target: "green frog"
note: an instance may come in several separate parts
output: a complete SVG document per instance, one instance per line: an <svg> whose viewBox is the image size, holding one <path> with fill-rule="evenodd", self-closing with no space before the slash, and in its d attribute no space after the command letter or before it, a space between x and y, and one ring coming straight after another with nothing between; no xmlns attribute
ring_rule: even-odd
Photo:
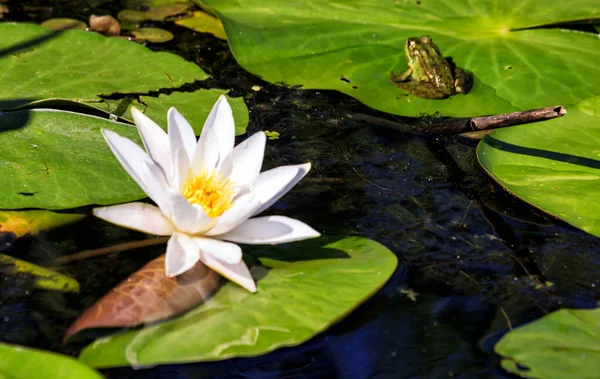
<svg viewBox="0 0 600 379"><path fill-rule="evenodd" d="M395 85L416 96L429 99L441 99L459 93L467 94L472 87L472 74L454 66L445 59L438 48L429 36L423 36L418 38L414 37L408 38L405 43L404 50L409 67L407 71L401 74L390 73L390 79Z"/></svg>

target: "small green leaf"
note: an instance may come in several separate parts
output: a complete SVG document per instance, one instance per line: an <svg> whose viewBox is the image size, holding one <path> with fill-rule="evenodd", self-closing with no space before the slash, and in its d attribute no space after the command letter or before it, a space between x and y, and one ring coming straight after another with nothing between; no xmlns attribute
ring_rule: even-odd
<svg viewBox="0 0 600 379"><path fill-rule="evenodd" d="M5 255L0 254L0 265L3 275L7 275L26 274L35 277L34 283L37 287L45 289L72 292L79 292L79 284L75 279L40 266Z"/></svg>
<svg viewBox="0 0 600 379"><path fill-rule="evenodd" d="M516 196L548 213L565 221L576 227L596 236L600 237L600 202L598 202L598 193L600 186L600 96L581 102L578 107L570 107L567 114L562 117L543 122L500 129L484 137L477 149L478 160L485 170L500 184Z"/></svg>
<svg viewBox="0 0 600 379"><path fill-rule="evenodd" d="M0 378L5 379L29 379L33 378L72 379L103 379L102 375L71 357L49 352L12 345L0 342Z"/></svg>
<svg viewBox="0 0 600 379"><path fill-rule="evenodd" d="M600 309L586 310L580 310L562 309L545 316L538 320L508 332L495 346L495 351L504 357L502 361L502 367L508 371L527 378L556 379L597 379L600 372Z"/></svg>
<svg viewBox="0 0 600 379"><path fill-rule="evenodd" d="M86 30L87 26L86 23L75 19L65 18L54 18L45 21L40 25L44 27L53 30Z"/></svg>
<svg viewBox="0 0 600 379"><path fill-rule="evenodd" d="M173 34L163 29L151 27L145 27L143 28L138 28L131 31L131 33L137 40L146 41L154 43L163 43L171 40L174 38Z"/></svg>
<svg viewBox="0 0 600 379"><path fill-rule="evenodd" d="M298 345L325 329L348 314L382 287L395 270L397 263L397 257L383 246L374 241L357 237L349 237L336 240L322 238L291 244L260 248L250 254L263 266L253 266L251 271L258 276L257 293L253 294L232 283L227 283L209 300L178 318L139 329L115 334L98 340L85 348L78 359L94 367L106 367L125 366L130 364L147 365L180 362L210 361L238 357L246 357L260 355L281 347Z"/></svg>
<svg viewBox="0 0 600 379"><path fill-rule="evenodd" d="M269 140L277 140L279 137L280 135L281 134L275 131L264 131L265 134Z"/></svg>

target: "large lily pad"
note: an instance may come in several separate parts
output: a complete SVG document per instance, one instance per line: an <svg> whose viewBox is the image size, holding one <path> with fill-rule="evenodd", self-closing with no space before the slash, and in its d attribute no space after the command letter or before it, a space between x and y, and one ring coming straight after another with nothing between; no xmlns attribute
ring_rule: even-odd
<svg viewBox="0 0 600 379"><path fill-rule="evenodd" d="M262 266L253 266L252 271L257 279L258 292L254 295L232 283L225 284L211 299L178 318L137 330L129 331L99 339L84 349L78 359L95 367L109 367L129 365L150 365L175 362L210 361L229 358L260 355L280 347L300 344L342 318L382 287L394 271L397 263L397 257L377 242L357 237L349 237L327 243L324 238L282 246L263 248L252 253L252 257L258 260Z"/></svg>
<svg viewBox="0 0 600 379"><path fill-rule="evenodd" d="M98 96L119 93L144 93L165 88L179 87L184 84L204 79L208 76L196 65L173 54L162 52L154 52L136 43L116 38L108 38L95 33L74 30L60 31L50 31L40 26L28 24L0 23L0 68L0 110L8 109L17 104L45 98L62 98L81 101L99 101Z"/></svg>
<svg viewBox="0 0 600 379"><path fill-rule="evenodd" d="M100 379L104 377L94 370L82 364L71 357L49 352L42 351L4 343L0 343L0 378L5 379L19 379L42 378L65 379Z"/></svg>
<svg viewBox="0 0 600 379"><path fill-rule="evenodd" d="M495 351L504 357L502 361L502 367L511 372L527 378L558 379L587 379L598 378L600 371L600 309L588 310L576 310L564 309L552 313L536 321L516 329L506 334L495 346Z"/></svg>
<svg viewBox="0 0 600 379"><path fill-rule="evenodd" d="M310 2L294 0L205 0L222 21L231 48L237 60L244 68L268 81L319 89L331 89L340 91L356 98L370 107L390 113L413 116L438 111L447 116L469 116L499 113L558 104L573 104L600 93L600 65L591 64L600 60L600 41L595 34L555 29L525 29L556 23L600 17L597 0L526 2L519 0L473 0L466 3L446 0L408 1L386 0L357 0L345 1L315 0ZM453 96L444 100L428 100L408 95L389 81L390 71L399 72L407 68L402 46L407 37L430 35L446 56L450 56L457 65L474 73L475 83L470 94Z"/></svg>
<svg viewBox="0 0 600 379"><path fill-rule="evenodd" d="M206 74L196 65L170 53L154 52L136 43L115 38L108 38L95 33L72 30L56 32L36 25L4 23L0 25L0 96L0 110L12 110L22 105L45 99L68 100L82 102L99 109L111 112L107 104L120 103L114 100L104 101L100 95L122 95L133 94L147 100L146 112L153 117L166 118L166 109L171 106L181 108L191 124L200 128L218 95L224 90L200 90L193 92L173 93L152 98L143 94L163 89L176 90L184 84L207 78ZM241 134L245 131L248 119L247 109L241 98L232 101L236 120L236 131ZM47 62L56 62L52 66Z"/></svg>
<svg viewBox="0 0 600 379"><path fill-rule="evenodd" d="M144 193L122 168L114 157L100 132L101 128L111 129L128 138L139 141L135 127L130 125L110 121L106 119L62 111L42 110L7 112L0 115L0 191L2 195L0 202L0 209L33 208L58 209L72 208L90 204L111 204L129 201L146 197Z"/></svg>
<svg viewBox="0 0 600 379"><path fill-rule="evenodd" d="M600 97L595 97L570 108L567 116L539 123L512 127L498 130L484 137L477 149L478 160L487 172L505 188L525 201L591 234L600 237L600 204L598 200L598 192L600 188Z"/></svg>

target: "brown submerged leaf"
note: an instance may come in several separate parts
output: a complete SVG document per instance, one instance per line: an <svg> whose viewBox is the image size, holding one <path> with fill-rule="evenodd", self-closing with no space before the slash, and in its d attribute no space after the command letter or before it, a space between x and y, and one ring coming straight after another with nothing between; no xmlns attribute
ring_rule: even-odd
<svg viewBox="0 0 600 379"><path fill-rule="evenodd" d="M187 310L208 299L219 283L219 275L199 261L192 269L175 278L169 278L165 276L165 254L147 264L118 285L88 309L70 326L65 335L63 341L82 330L90 328L113 327L130 327L167 318Z"/></svg>

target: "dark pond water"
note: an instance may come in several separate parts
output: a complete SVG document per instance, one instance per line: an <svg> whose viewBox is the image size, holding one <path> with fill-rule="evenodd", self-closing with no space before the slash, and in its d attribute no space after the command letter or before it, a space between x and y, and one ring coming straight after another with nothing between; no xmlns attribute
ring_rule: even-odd
<svg viewBox="0 0 600 379"><path fill-rule="evenodd" d="M504 192L491 181L477 165L474 143L458 138L431 140L378 127L355 119L357 114L394 119L366 108L353 99L334 92L297 90L268 84L239 67L223 41L166 23L147 23L173 31L177 38L168 44L148 46L152 49L170 51L198 64L213 77L192 87L231 89L231 96L243 97L250 111L249 133L259 130L278 131L281 138L268 143L264 167L312 161L312 173L269 212L295 216L325 234L361 235L381 242L399 256L400 267L382 291L344 320L300 347L283 349L259 358L230 360L216 363L164 366L148 370L119 369L102 371L109 378L202 378L219 377L266 378L290 377L405 378L511 378L499 368L499 358L492 353L493 343L510 328L562 307L594 307L600 293L600 252L597 239L550 218ZM59 343L67 327L89 305L153 257L165 252L162 246L79 262L66 266L66 271L81 283L81 294L66 294L35 290L21 279L6 277L0 282L0 340L75 355L80 347ZM7 254L42 263L56 256L143 238L134 232L110 226L91 217L75 225L17 241L5 236L2 247ZM120 1L11 1L5 20L38 22L55 17L70 17L86 20L91 13L117 15ZM551 281L554 285L541 291L535 286ZM257 93L251 89L252 85L263 86Z"/></svg>

